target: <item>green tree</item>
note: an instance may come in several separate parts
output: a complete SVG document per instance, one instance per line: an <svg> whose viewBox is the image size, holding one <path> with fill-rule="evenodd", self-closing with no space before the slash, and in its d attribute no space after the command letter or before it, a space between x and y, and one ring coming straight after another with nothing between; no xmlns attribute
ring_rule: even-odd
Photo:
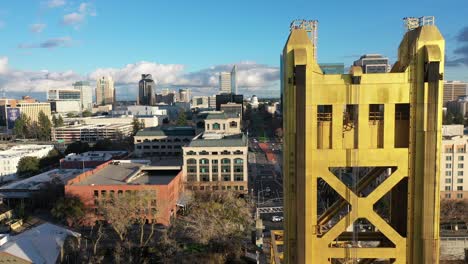
<svg viewBox="0 0 468 264"><path fill-rule="evenodd" d="M73 226L79 224L84 217L86 213L84 204L78 197L72 196L66 196L60 198L52 209L51 213L55 218L68 224L68 226Z"/></svg>
<svg viewBox="0 0 468 264"><path fill-rule="evenodd" d="M64 121L61 115L60 114L57 120L57 124L59 128L60 127L64 125Z"/></svg>
<svg viewBox="0 0 468 264"><path fill-rule="evenodd" d="M38 139L41 140L47 141L51 139L51 131L52 125L50 120L48 116L42 111L40 111L38 117L38 129L39 127L38 135Z"/></svg>
<svg viewBox="0 0 468 264"><path fill-rule="evenodd" d="M65 155L72 153L79 154L86 152L90 150L89 144L85 142L77 141L68 145L65 151Z"/></svg>
<svg viewBox="0 0 468 264"><path fill-rule="evenodd" d="M65 115L69 118L77 117L76 116L76 114L70 112Z"/></svg>
<svg viewBox="0 0 468 264"><path fill-rule="evenodd" d="M93 148L96 151L109 151L113 149L113 143L110 139L107 138L97 141Z"/></svg>
<svg viewBox="0 0 468 264"><path fill-rule="evenodd" d="M41 168L53 165L58 164L63 157L64 157L62 153L56 149L55 148L50 151L49 151L48 155L40 159L39 163Z"/></svg>
<svg viewBox="0 0 468 264"><path fill-rule="evenodd" d="M52 123L55 128L58 127L58 120L56 116L54 114L52 117Z"/></svg>
<svg viewBox="0 0 468 264"><path fill-rule="evenodd" d="M177 122L177 126L186 126L187 124L187 120L185 111L182 110L182 108L179 112L179 114Z"/></svg>
<svg viewBox="0 0 468 264"><path fill-rule="evenodd" d="M456 112L458 113L455 113L453 120L453 123L456 124L464 124L464 118L463 114L460 113L460 112Z"/></svg>
<svg viewBox="0 0 468 264"><path fill-rule="evenodd" d="M92 116L92 112L88 111L90 110L86 110L82 112L82 116L84 117L88 117Z"/></svg>
<svg viewBox="0 0 468 264"><path fill-rule="evenodd" d="M36 157L25 156L27 157L22 157L19 161L17 167L17 173L18 177L22 178L26 178L30 177L39 173L40 169L39 163L39 159Z"/></svg>
<svg viewBox="0 0 468 264"><path fill-rule="evenodd" d="M30 120L28 116L24 114L21 114L19 118L15 120L15 124L13 129L13 133L19 138L26 138L28 135L28 128L30 124Z"/></svg>
<svg viewBox="0 0 468 264"><path fill-rule="evenodd" d="M137 117L134 117L132 122L133 130L133 135L136 135L137 132L145 127L145 124L143 120L139 121Z"/></svg>

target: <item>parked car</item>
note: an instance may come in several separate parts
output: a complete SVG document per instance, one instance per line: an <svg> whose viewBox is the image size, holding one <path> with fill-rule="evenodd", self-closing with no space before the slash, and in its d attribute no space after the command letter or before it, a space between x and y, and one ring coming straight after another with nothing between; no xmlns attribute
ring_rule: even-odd
<svg viewBox="0 0 468 264"><path fill-rule="evenodd" d="M283 216L272 216L272 217L271 221L274 222L281 222L285 219L284 218Z"/></svg>

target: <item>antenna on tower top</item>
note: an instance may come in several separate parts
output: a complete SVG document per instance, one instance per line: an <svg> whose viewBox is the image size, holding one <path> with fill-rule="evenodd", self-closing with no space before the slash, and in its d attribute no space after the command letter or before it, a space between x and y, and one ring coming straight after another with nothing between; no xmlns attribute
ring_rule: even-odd
<svg viewBox="0 0 468 264"><path fill-rule="evenodd" d="M407 17L403 18L405 27L407 31L410 31L422 26L433 25L435 25L435 17L433 16L423 16L423 17L416 18L418 17Z"/></svg>
<svg viewBox="0 0 468 264"><path fill-rule="evenodd" d="M314 56L316 59L317 47L317 41L318 37L317 34L318 24L318 20L314 20L296 19L291 22L290 26L290 30L292 31L296 29L301 29L305 30L314 47Z"/></svg>

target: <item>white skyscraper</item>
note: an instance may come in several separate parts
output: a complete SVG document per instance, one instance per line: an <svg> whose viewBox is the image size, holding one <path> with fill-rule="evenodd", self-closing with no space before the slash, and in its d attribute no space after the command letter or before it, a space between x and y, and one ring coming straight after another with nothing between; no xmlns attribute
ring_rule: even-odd
<svg viewBox="0 0 468 264"><path fill-rule="evenodd" d="M221 72L219 76L219 85L220 89L219 93L222 94L229 94L229 93L233 94L237 94L237 76L236 78L237 72L237 67L235 64L234 66L231 71L232 72Z"/></svg>
<svg viewBox="0 0 468 264"><path fill-rule="evenodd" d="M233 94L237 94L237 67L238 66L234 65L231 72L231 93Z"/></svg>
<svg viewBox="0 0 468 264"><path fill-rule="evenodd" d="M87 110L91 111L93 106L93 98L92 89L89 82L85 81L78 81L73 84L75 90L80 90L81 94L81 104L82 110Z"/></svg>

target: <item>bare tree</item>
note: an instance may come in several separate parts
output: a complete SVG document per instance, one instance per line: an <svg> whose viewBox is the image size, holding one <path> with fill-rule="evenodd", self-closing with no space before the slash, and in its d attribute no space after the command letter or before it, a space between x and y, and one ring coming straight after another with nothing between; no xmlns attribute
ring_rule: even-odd
<svg viewBox="0 0 468 264"><path fill-rule="evenodd" d="M124 241L133 221L132 216L133 210L132 212L130 204L132 201L132 194L130 193L121 194L100 200L98 205L99 211L102 215L103 220L110 224L112 228L116 233L121 241Z"/></svg>
<svg viewBox="0 0 468 264"><path fill-rule="evenodd" d="M227 255L240 254L242 244L246 239L253 223L252 214L252 205L243 199L236 197L235 193L231 192L201 193L195 193L193 201L189 205L188 216L181 220L177 220L174 228L176 229L176 239L202 245L212 252L223 253Z"/></svg>

